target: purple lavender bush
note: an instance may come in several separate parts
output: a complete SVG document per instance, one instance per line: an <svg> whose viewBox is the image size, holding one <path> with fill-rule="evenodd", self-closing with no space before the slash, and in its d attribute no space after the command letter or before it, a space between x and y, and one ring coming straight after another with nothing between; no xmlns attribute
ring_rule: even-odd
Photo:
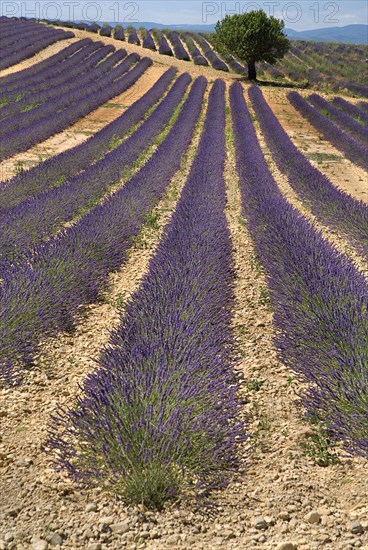
<svg viewBox="0 0 368 550"><path fill-rule="evenodd" d="M180 60L190 61L190 58L181 41L179 36L177 32L171 31L167 31L167 33L166 34L170 41L174 51L175 57Z"/></svg>
<svg viewBox="0 0 368 550"><path fill-rule="evenodd" d="M155 40L158 46L158 52L163 55L172 56L174 55L172 50L168 43L167 39L161 31L155 28L151 30L151 34L152 36Z"/></svg>
<svg viewBox="0 0 368 550"><path fill-rule="evenodd" d="M39 116L43 116L49 112L59 111L69 105L73 100L77 92L82 89L85 94L85 87L90 88L89 84L93 85L100 79L105 77L113 68L117 63L126 57L126 50L119 50L117 53L112 46L106 46L95 51L87 60L81 61L80 66L71 67L67 74L62 74L56 79L56 85L51 87L37 86L30 94L26 94L20 101L22 108L24 105L34 107L31 109L21 108L19 113L12 117L11 131L14 132L20 128L24 128L29 124L37 121ZM9 124L0 123L0 137L9 133ZM4 110L5 118L13 105L5 105ZM36 106L32 105L32 100L39 104ZM115 52L112 56L107 57L111 52ZM83 66L87 67L85 70Z"/></svg>
<svg viewBox="0 0 368 550"><path fill-rule="evenodd" d="M174 55L172 49L171 49L165 36L162 35L159 41L159 53L163 55L172 56Z"/></svg>
<svg viewBox="0 0 368 550"><path fill-rule="evenodd" d="M202 66L208 66L208 62L195 44L189 32L185 32L181 34L183 39L184 40L190 54L195 65Z"/></svg>
<svg viewBox="0 0 368 550"><path fill-rule="evenodd" d="M367 371L365 367L368 363L368 284L363 274L358 271L348 257L337 251L283 196L271 174L259 144L240 84L236 83L231 86L230 95L236 151L237 170L239 175L243 211L260 260L266 270L272 305L274 309L275 345L281 361L309 386L302 398L307 415L322 422L331 438L343 441L346 449L353 453L368 457L368 414ZM252 94L258 93L258 89L251 88Z"/></svg>
<svg viewBox="0 0 368 550"><path fill-rule="evenodd" d="M285 76L283 72L273 66L269 64L266 64L268 73L270 74L271 78L276 78L274 79L282 78Z"/></svg>
<svg viewBox="0 0 368 550"><path fill-rule="evenodd" d="M197 154L175 212L139 289L133 296L117 330L113 333L109 345L100 353L99 368L84 381L83 390L72 409L62 410L53 418L48 444L51 449L57 450L56 463L78 482L101 483L120 494L128 503L143 504L148 507L161 508L168 499L176 497L183 485L196 486L202 490L225 485L229 476L239 466L238 447L245 440L235 369L236 362L231 326L234 278L231 241L224 211L226 200L223 172L225 160L225 119L224 82L216 81L210 94L205 124Z"/></svg>
<svg viewBox="0 0 368 550"><path fill-rule="evenodd" d="M54 29L38 24L25 25L24 23L19 23L11 34L2 37L0 49L0 60L2 60L9 56L22 50L22 48L26 48L33 42L55 35L59 35L60 31L65 34L65 31L61 31L61 29Z"/></svg>
<svg viewBox="0 0 368 550"><path fill-rule="evenodd" d="M29 170L21 172L9 180L0 183L0 213L5 216L5 211L39 194L62 184L68 179L80 173L99 160L109 151L111 143L123 137L135 124L139 123L145 113L161 99L176 74L176 69L170 68L158 80L142 97L133 104L119 117L82 143L42 162Z"/></svg>
<svg viewBox="0 0 368 550"><path fill-rule="evenodd" d="M3 145L0 149L0 159L3 160L19 152L24 151L36 144L59 132L115 96L122 93L138 80L138 79L152 63L152 59L144 58L131 70L127 72L139 59L138 54L130 54L124 61L101 78L87 89L82 87L72 94L66 93L58 105L64 107L51 117L49 112L52 107L49 103L40 106L37 111L38 117L37 122L33 121L24 128L21 127L4 135Z"/></svg>
<svg viewBox="0 0 368 550"><path fill-rule="evenodd" d="M120 25L116 25L116 28L115 26L114 31L113 38L120 41L125 41L125 35L123 27Z"/></svg>
<svg viewBox="0 0 368 550"><path fill-rule="evenodd" d="M337 108L330 104L319 95L314 93L308 97L308 101L322 114L334 123L347 132L354 138L362 142L364 145L368 146L368 128L364 128L360 123L355 120L348 114L343 113Z"/></svg>
<svg viewBox="0 0 368 550"><path fill-rule="evenodd" d="M61 72L53 78L44 73L45 80L41 79L33 85L30 83L27 90L25 82L23 96L20 100L19 95L15 92L11 94L5 92L9 101L7 105L3 106L0 111L0 136L8 131L10 125L13 131L26 123L27 118L37 112L35 109L41 105L54 99L58 100L63 94L71 94L77 89L97 80L97 78L109 71L119 61L126 57L126 50L119 50L112 55L105 59L108 54L116 50L111 46L101 47L92 55L88 55L96 49L88 46L73 56L73 61L65 62L62 72ZM21 87L18 92L21 93ZM9 117L12 117L10 123ZM54 71L50 70L54 75Z"/></svg>
<svg viewBox="0 0 368 550"><path fill-rule="evenodd" d="M104 24L100 30L100 36L111 37L111 36L113 29L110 25L106 24Z"/></svg>
<svg viewBox="0 0 368 550"><path fill-rule="evenodd" d="M154 41L150 33L147 29L143 28L142 27L141 33L142 31L143 40L142 44L143 48L149 49L153 51L156 51L157 49Z"/></svg>
<svg viewBox="0 0 368 550"><path fill-rule="evenodd" d="M294 145L265 100L259 88L253 86L248 93L267 144L270 149L274 159L281 171L287 174L291 186L301 197L304 202L310 207L313 213L323 224L327 224L343 234L361 254L368 258L368 206L361 201L357 200L334 185L330 180L311 164L301 151Z"/></svg>
<svg viewBox="0 0 368 550"><path fill-rule="evenodd" d="M143 167L118 191L88 213L79 221L32 251L23 263L14 266L5 273L0 291L0 377L9 383L18 381L24 366L31 365L40 340L71 329L86 305L95 301L106 282L110 272L119 268L125 260L133 239L137 236L148 214L161 198L175 173L180 167L181 160L190 143L201 108L207 80L200 76L194 83L176 121L166 137Z"/></svg>
<svg viewBox="0 0 368 550"><path fill-rule="evenodd" d="M92 24L87 26L86 29L88 32L97 33L98 33L101 28L97 23L92 23Z"/></svg>
<svg viewBox="0 0 368 550"><path fill-rule="evenodd" d="M365 98L368 98L368 86L361 85L349 82L343 82L343 87L352 92L356 95L361 96Z"/></svg>
<svg viewBox="0 0 368 550"><path fill-rule="evenodd" d="M360 109L366 112L368 112L368 102L364 101L360 101L357 105L359 108Z"/></svg>
<svg viewBox="0 0 368 550"><path fill-rule="evenodd" d="M227 63L229 67L230 67L232 71L238 74L245 75L247 75L247 70L244 65L242 65L237 61L233 58L230 56L229 55L229 60L227 60Z"/></svg>
<svg viewBox="0 0 368 550"><path fill-rule="evenodd" d="M154 140L167 126L183 98L191 79L188 74L184 73L177 80L167 95L160 104L135 132L105 155L102 159L93 164L80 174L49 190L7 211L0 221L0 277L13 264L24 258L31 249L54 234L68 221L71 221L84 213L94 206L123 176L126 171L138 160L140 155L151 145Z"/></svg>
<svg viewBox="0 0 368 550"><path fill-rule="evenodd" d="M329 141L339 150L343 153L346 158L366 170L368 170L368 161L367 148L362 144L342 130L335 124L321 114L306 101L297 92L293 91L288 94L289 101L295 108L299 112Z"/></svg>
<svg viewBox="0 0 368 550"><path fill-rule="evenodd" d="M39 24L39 30L36 30L24 40L20 39L16 42L8 47L0 50L0 70L7 68L33 56L40 51L54 43L65 39L74 37L74 33L60 29L52 29L46 26L44 32Z"/></svg>
<svg viewBox="0 0 368 550"><path fill-rule="evenodd" d="M140 40L138 36L135 28L129 26L128 28L127 26L128 38L128 43L133 44L140 46L141 44Z"/></svg>
<svg viewBox="0 0 368 550"><path fill-rule="evenodd" d="M364 110L340 97L335 97L332 102L332 104L343 112L351 116L363 124L368 125L368 114Z"/></svg>
<svg viewBox="0 0 368 550"><path fill-rule="evenodd" d="M223 71L228 72L229 70L226 64L217 55L213 50L210 45L204 37L200 34L193 33L193 37L201 47L203 54L208 60L211 64L214 69Z"/></svg>
<svg viewBox="0 0 368 550"><path fill-rule="evenodd" d="M17 73L17 78L10 79L3 77L0 81L1 88L0 95L1 101L7 100L7 102L17 102L22 99L28 94L38 91L39 92L51 87L55 79L59 78L69 70L84 61L91 60L93 52L101 51L103 45L101 42L97 42L87 39L86 43L79 46L77 50L73 49L66 53L64 57L60 57L54 60L53 64L46 64L41 67L44 63L39 63L40 67L31 71L26 69Z"/></svg>
<svg viewBox="0 0 368 550"><path fill-rule="evenodd" d="M92 39L85 38L62 49L59 53L49 57L41 62L33 64L31 67L6 76L0 77L0 91L11 90L19 86L23 82L29 79L33 76L37 75L39 76L43 74L43 71L48 71L52 68L58 69L61 64L76 52L78 52L93 43Z"/></svg>

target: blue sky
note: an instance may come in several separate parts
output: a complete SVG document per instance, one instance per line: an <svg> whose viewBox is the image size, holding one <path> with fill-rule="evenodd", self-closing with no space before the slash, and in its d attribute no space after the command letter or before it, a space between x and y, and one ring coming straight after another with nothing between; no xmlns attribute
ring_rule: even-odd
<svg viewBox="0 0 368 550"><path fill-rule="evenodd" d="M341 26L358 23L368 24L368 5L366 0L341 0L331 1L301 0L297 1L281 0L258 0L252 1L244 0L238 1L166 0L162 1L152 0L34 0L1 0L0 11L2 15L19 15L42 17L52 19L58 18L63 19L78 19L112 21L129 23L129 21L149 21L167 24L178 24L182 23L199 24L204 23L213 24L228 13L239 13L253 9L262 8L268 13L284 20L287 27L300 30L334 26Z"/></svg>

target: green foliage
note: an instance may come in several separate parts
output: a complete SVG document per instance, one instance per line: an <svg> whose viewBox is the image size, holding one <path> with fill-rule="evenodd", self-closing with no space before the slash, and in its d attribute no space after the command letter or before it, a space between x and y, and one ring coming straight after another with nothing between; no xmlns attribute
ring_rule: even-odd
<svg viewBox="0 0 368 550"><path fill-rule="evenodd" d="M168 469L164 463L156 463L154 462L145 468L140 467L133 469L131 476L127 477L123 485L119 489L125 501L143 505L148 508L161 510L170 496L174 497L178 491L180 480L179 472L175 472L172 468Z"/></svg>
<svg viewBox="0 0 368 550"><path fill-rule="evenodd" d="M116 297L116 307L119 309L121 309L125 307L126 303L126 297L125 293L121 292L123 293L118 293Z"/></svg>
<svg viewBox="0 0 368 550"><path fill-rule="evenodd" d="M261 288L259 294L259 304L271 308L271 300L269 292L267 287L263 287L265 288Z"/></svg>
<svg viewBox="0 0 368 550"><path fill-rule="evenodd" d="M22 173L24 170L24 162L20 160L16 161L14 166L15 170L15 173L18 174Z"/></svg>
<svg viewBox="0 0 368 550"><path fill-rule="evenodd" d="M251 267L251 269L257 273L257 276L265 274L264 273L263 267L257 254L255 253L257 252L253 252L250 263Z"/></svg>
<svg viewBox="0 0 368 550"><path fill-rule="evenodd" d="M155 230L159 229L159 224L158 224L160 217L160 213L156 210L149 212L145 217L145 225L150 228Z"/></svg>
<svg viewBox="0 0 368 550"><path fill-rule="evenodd" d="M287 53L290 47L290 43L283 31L284 25L283 21L270 17L262 10L258 10L242 14L236 14L231 16L227 16L216 24L216 31L213 37L213 43L218 51L230 54L244 62L248 63L248 66L257 62L265 62L273 64Z"/></svg>
<svg viewBox="0 0 368 550"><path fill-rule="evenodd" d="M65 182L66 178L64 175L62 175L49 186L52 187L52 188L60 186Z"/></svg>
<svg viewBox="0 0 368 550"><path fill-rule="evenodd" d="M249 391L253 391L258 392L262 387L265 382L265 380L252 379L248 382L247 386L249 390Z"/></svg>
<svg viewBox="0 0 368 550"><path fill-rule="evenodd" d="M108 147L108 150L111 151L117 147L121 144L121 141L118 136L115 135L114 134L110 140Z"/></svg>
<svg viewBox="0 0 368 550"><path fill-rule="evenodd" d="M305 454L310 457L315 461L317 465L325 467L331 464L335 464L338 460L337 455L333 451L331 447L331 442L327 435L325 430L321 424L314 422L312 418L312 424L316 424L316 433L313 434L308 442L303 442L301 446Z"/></svg>
<svg viewBox="0 0 368 550"><path fill-rule="evenodd" d="M237 326L237 329L240 335L244 336L244 335L248 334L249 330L247 326L243 324Z"/></svg>
<svg viewBox="0 0 368 550"><path fill-rule="evenodd" d="M307 155L310 160L313 160L317 162L317 163L321 163L333 161L341 161L341 157L342 156L333 154L327 153L314 152Z"/></svg>
<svg viewBox="0 0 368 550"><path fill-rule="evenodd" d="M34 102L26 106L22 109L19 111L23 113L24 112L28 112L26 111L32 110L38 106L39 104L40 103Z"/></svg>

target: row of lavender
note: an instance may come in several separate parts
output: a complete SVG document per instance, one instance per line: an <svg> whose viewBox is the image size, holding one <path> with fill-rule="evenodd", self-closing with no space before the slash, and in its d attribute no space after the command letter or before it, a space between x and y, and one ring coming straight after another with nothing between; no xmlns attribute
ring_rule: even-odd
<svg viewBox="0 0 368 550"><path fill-rule="evenodd" d="M202 54L196 45L193 39L191 34L188 32L184 32L181 36L195 65L206 66L208 66L208 62L207 60Z"/></svg>
<svg viewBox="0 0 368 550"><path fill-rule="evenodd" d="M313 213L322 223L326 223L346 236L359 252L368 259L368 208L366 204L355 199L332 184L330 180L311 164L299 149L294 145L265 100L259 88L253 88L251 92L252 105L255 111L267 144L271 151L274 159L281 171L287 174L291 186L301 197L304 202L308 205Z"/></svg>
<svg viewBox="0 0 368 550"><path fill-rule="evenodd" d="M41 79L45 71L53 67L57 69L62 65L59 65L84 47L91 44L93 42L88 38L86 38L75 42L64 48L58 53L48 57L40 62L33 64L26 69L24 69L0 78L1 88L0 87L1 92L12 92L19 86L22 94L24 90L23 84L28 79L32 82L31 78L36 79L40 77Z"/></svg>
<svg viewBox="0 0 368 550"><path fill-rule="evenodd" d="M183 98L190 81L189 74L183 74L178 79L168 94L145 122L121 144L116 146L102 158L80 173L68 179L58 186L54 187L4 212L0 223L0 278L4 277L9 267L27 257L32 248L46 240L57 232L65 223L73 220L79 215L83 214L95 205L124 175L147 149L155 139L166 127ZM105 141L98 140L101 145L107 147L105 130Z"/></svg>
<svg viewBox="0 0 368 550"><path fill-rule="evenodd" d="M0 137L9 130L10 118L12 131L26 126L31 122L38 120L41 111L43 116L49 113L57 112L70 105L74 94L78 95L78 90L82 90L86 87L90 88L92 84L111 71L127 55L125 50L119 50L115 52L113 46L103 46L100 42L83 48L78 54L73 55L69 62L65 62L62 72L57 76L48 77L48 72L54 72L54 68L46 72L43 80L39 77L33 84L27 80L24 84L22 96L19 100L21 89L17 87L12 93L5 92L5 98L9 102L0 109Z"/></svg>
<svg viewBox="0 0 368 550"><path fill-rule="evenodd" d="M29 21L18 21L1 19L0 24L1 39L0 54L0 70L10 67L34 55L55 42L69 38L73 38L75 34L59 29L55 29Z"/></svg>
<svg viewBox="0 0 368 550"><path fill-rule="evenodd" d="M119 140L145 116L146 112L150 109L161 99L175 75L175 70L171 68L152 87L149 91L131 106L119 117L82 143L62 153L50 158L26 171L22 171L10 180L5 181L0 184L0 211L4 216L7 210L23 202L63 183L67 180L75 176L103 157L110 149L112 144Z"/></svg>
<svg viewBox="0 0 368 550"><path fill-rule="evenodd" d="M339 126L311 105L297 92L291 92L287 95L291 103L318 131L350 160L354 163L368 171L367 140L367 132L365 128L360 128L360 124L354 120L350 122L347 129L350 130L350 134L341 129L340 125L347 127L346 119L341 113L336 115L332 106L327 105L327 112L332 114L335 120L338 122ZM325 108L323 99L315 95L311 97L311 101L320 107Z"/></svg>
<svg viewBox="0 0 368 550"><path fill-rule="evenodd" d="M343 99L344 98L334 97L332 104L344 113L349 115L359 122L365 125L368 125L368 114L360 104L354 105Z"/></svg>
<svg viewBox="0 0 368 550"><path fill-rule="evenodd" d="M350 135L359 142L366 146L368 145L368 128L363 125L357 120L349 114L344 113L317 94L313 94L308 97L308 100L317 110Z"/></svg>
<svg viewBox="0 0 368 550"><path fill-rule="evenodd" d="M368 454L367 391L368 287L365 278L345 255L340 254L282 195L270 172L257 139L251 118L245 103L241 86L235 82L230 92L236 150L237 167L240 180L243 207L259 258L266 269L273 307L276 332L276 344L281 360L309 385L303 396L305 408L309 417L320 420L334 439L342 439L347 450L364 456ZM249 94L254 106L260 103L260 90L252 87Z"/></svg>
<svg viewBox="0 0 368 550"><path fill-rule="evenodd" d="M230 69L239 74L246 75L245 67L229 55L223 55L221 60L217 55L209 43L210 36L193 33L188 33L165 30L166 35L156 29L148 30L141 27L138 32L134 27L128 27L124 30L121 25L116 25L114 28L107 24L101 26L95 23L91 24L67 22L44 21L45 23L58 24L71 28L86 30L90 32L98 33L102 36L112 36L118 40L126 40L130 43L143 46L154 51L158 50L163 55L175 56L179 59L192 60L196 64L205 66L209 62L215 69L226 71ZM335 72L336 60L333 65L333 71L319 67L320 52L329 51L331 45L306 43L303 51L294 45L282 63L280 62L277 67L266 64L260 64L259 70L268 72L272 78L286 78L299 81L305 75L310 85L325 85L334 91L343 89L359 95L367 96L367 86L346 79L336 78ZM349 53L349 45L339 45ZM325 63L330 56L326 53L323 57ZM184 48L183 40L185 42L188 52ZM202 51L196 46L195 42L201 47ZM168 34L171 44L167 39ZM342 67L349 65L345 63ZM309 65L309 69L304 68Z"/></svg>
<svg viewBox="0 0 368 550"><path fill-rule="evenodd" d="M42 91L52 86L55 81L57 84L65 82L65 71L72 70L83 61L87 63L87 59L95 51L102 48L102 43L92 41L88 39L84 39L68 46L56 55L51 56L41 63L32 65L29 69L19 71L13 75L0 78L0 101L2 106L1 113L1 118L4 118L4 114L7 110L4 105L12 104L27 100L27 94L34 93L42 87ZM78 69L82 71L82 65Z"/></svg>
<svg viewBox="0 0 368 550"><path fill-rule="evenodd" d="M75 88L72 84L64 90L60 97L55 97L33 109L19 115L22 124L8 130L4 132L0 156L1 161L20 152L24 151L36 144L61 131L115 96L122 93L134 84L138 79L152 63L152 59L146 58L140 59L137 54L132 54L106 72L97 66L98 75L97 80L93 81L87 86L83 85L79 86L77 81ZM113 54L112 62L116 61L125 54L120 51ZM106 63L110 64L112 60L107 59Z"/></svg>
<svg viewBox="0 0 368 550"><path fill-rule="evenodd" d="M231 55L223 54L221 59L215 52L209 42L210 36L199 33L178 32L172 31L165 31L166 36L170 39L175 55L178 59L190 59L182 44L181 39L185 42L194 64L205 65L209 62L214 69L224 71L229 71L229 68L236 73L244 75L247 74L246 67L234 59ZM351 82L342 82L335 79L334 75L329 76L324 75L313 67L313 58L311 61L312 67L306 71L308 79L311 84L320 84L321 80L328 82L337 89L345 88L356 94L366 96L367 92L367 87ZM293 80L300 80L301 77L298 72L284 70L281 66L277 68L267 64L260 64L260 70L267 70L273 79L287 76ZM168 43L167 47L163 47L161 53L168 55L174 55ZM323 50L323 45L317 44L318 47ZM293 47L294 52L299 50L294 45ZM197 48L195 42L199 45L202 51ZM149 34L149 31L145 31L142 28L141 31ZM133 43L140 44L139 39ZM308 48L313 49L312 43ZM135 32L134 28L131 32Z"/></svg>
<svg viewBox="0 0 368 550"><path fill-rule="evenodd" d="M167 30L164 33L155 29L152 32L159 46L159 52L165 55L174 56L178 59L188 61L193 60L194 64L199 65L206 66L210 63L214 69L228 72L228 66L216 55L211 46L203 35L195 33L183 32L179 32ZM230 67L236 72L243 72L244 68L229 56ZM184 47L183 40L188 48L188 53ZM200 51L196 43L199 45L202 51ZM171 47L167 41L168 37ZM149 30L144 32L149 34Z"/></svg>
<svg viewBox="0 0 368 550"><path fill-rule="evenodd" d="M141 45L146 48L156 52L157 48L150 31L142 27L139 30L141 37L140 39L137 31L134 27L130 26L124 29L119 23L114 27L107 24L100 25L96 23L89 24L81 22L78 23L69 21L54 21L44 20L45 23L55 25L61 26L78 30L85 30L92 33L98 34L105 37L112 37L116 40L123 41L140 46Z"/></svg>
<svg viewBox="0 0 368 550"><path fill-rule="evenodd" d="M167 136L143 167L117 192L87 213L80 221L31 251L22 262L16 264L5 272L0 290L0 339L2 343L0 354L0 371L3 377L14 380L24 364L31 363L39 344L40 339L70 328L85 305L96 300L101 289L107 280L109 272L117 268L124 262L133 237L137 235L147 215L159 200L180 164L181 159L189 144L200 112L206 85L205 79L201 78L194 83L175 123Z"/></svg>
<svg viewBox="0 0 368 550"><path fill-rule="evenodd" d="M290 50L283 59L276 63L276 68L264 62L259 67L259 71L269 75L272 79L285 78L299 83L304 86L314 86L334 92L342 92L367 97L368 91L366 76L366 49L363 45L358 47L349 44L318 43L310 41L297 41L292 43Z"/></svg>
<svg viewBox="0 0 368 550"><path fill-rule="evenodd" d="M133 296L107 348L102 351L98 369L87 377L75 407L55 415L50 432L49 447L57 450L58 463L77 481L108 484L130 502L160 508L168 498L176 497L183 484L202 489L223 485L231 472L238 467L237 447L245 439L234 367L236 363L231 326L234 277L231 242L224 212L226 201L224 178L225 150L225 117L224 82L216 81L210 93L204 129L196 156L179 202L138 291Z"/></svg>
<svg viewBox="0 0 368 550"><path fill-rule="evenodd" d="M201 48L204 55L208 60L211 64L214 69L223 71L227 72L228 68L226 64L219 58L203 35L199 34L195 34L194 38Z"/></svg>
<svg viewBox="0 0 368 550"><path fill-rule="evenodd" d="M62 22L57 22L63 26L92 32L104 36L112 37L115 39L125 41L129 43L142 46L153 51L158 51L161 55L174 56L178 59L188 61L192 60L197 65L207 66L209 62L214 69L224 71L229 71L227 64L219 58L203 35L195 33L183 32L179 32L167 30L161 31L157 29L153 29L149 30L142 27L139 29L140 37L137 31L134 27L129 26L125 29L120 25L115 26L114 28L106 24L102 26L95 23L89 25L84 23ZM246 73L244 67L230 56L228 56L228 63L230 68L235 72L243 74ZM47 23L57 24L55 22L47 21ZM183 42L187 45L188 51L185 48ZM202 51L198 50L197 42Z"/></svg>
<svg viewBox="0 0 368 550"><path fill-rule="evenodd" d="M126 29L126 37L123 29L120 25L115 27L114 29L108 25L98 28L97 24L92 30L88 27L85 29L98 33L103 36L112 36L116 39L122 40L126 40L130 43L137 45L141 45L145 48L156 51L164 55L173 56L181 60L190 61L190 57L185 49L183 44L177 32L168 30L162 32L157 29L152 29L151 31L142 27L139 30L141 38L139 38L137 30L131 26ZM196 61L193 56L194 63Z"/></svg>

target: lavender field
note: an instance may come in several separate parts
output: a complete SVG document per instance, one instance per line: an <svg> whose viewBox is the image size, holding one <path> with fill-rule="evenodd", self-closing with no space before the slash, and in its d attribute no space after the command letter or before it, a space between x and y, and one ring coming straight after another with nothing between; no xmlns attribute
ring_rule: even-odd
<svg viewBox="0 0 368 550"><path fill-rule="evenodd" d="M348 65L363 62L365 47L324 45L325 67L317 43L295 43L281 64L261 66L257 83L246 81L244 63L215 51L209 35L188 32L65 22L59 23L0 17L0 483L0 550L67 548L114 549L218 548L235 549L368 548L368 382L368 143L367 86L360 76L354 81ZM333 74L326 65L336 66L334 55L346 57L344 68Z"/></svg>

